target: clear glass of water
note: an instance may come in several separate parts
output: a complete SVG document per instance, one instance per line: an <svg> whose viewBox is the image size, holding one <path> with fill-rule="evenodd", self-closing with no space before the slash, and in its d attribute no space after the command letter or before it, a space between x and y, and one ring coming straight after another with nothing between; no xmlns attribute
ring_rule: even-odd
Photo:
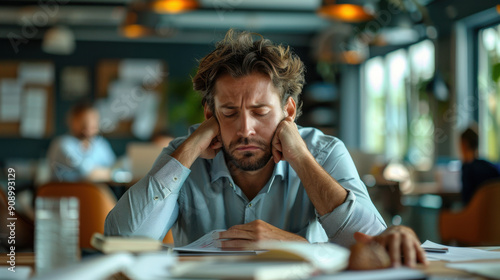
<svg viewBox="0 0 500 280"><path fill-rule="evenodd" d="M36 271L37 275L42 275L53 270L79 261L80 257L79 238L79 200L74 197L63 197L59 198L51 197L38 197L36 200L35 225L35 255Z"/></svg>

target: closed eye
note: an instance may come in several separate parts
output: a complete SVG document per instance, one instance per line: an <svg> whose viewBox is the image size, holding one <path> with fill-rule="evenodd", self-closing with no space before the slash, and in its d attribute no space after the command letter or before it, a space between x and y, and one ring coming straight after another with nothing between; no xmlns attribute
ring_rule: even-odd
<svg viewBox="0 0 500 280"><path fill-rule="evenodd" d="M237 113L235 112L226 112L228 113L223 113L223 116L228 118L236 116Z"/></svg>
<svg viewBox="0 0 500 280"><path fill-rule="evenodd" d="M262 109L260 110L255 110L254 113L255 115L260 116L266 116L269 112L271 110L266 109Z"/></svg>

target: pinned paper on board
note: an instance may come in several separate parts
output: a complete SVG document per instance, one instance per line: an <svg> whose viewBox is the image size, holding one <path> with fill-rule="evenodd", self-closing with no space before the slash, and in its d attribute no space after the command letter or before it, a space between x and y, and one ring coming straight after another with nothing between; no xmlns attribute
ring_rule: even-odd
<svg viewBox="0 0 500 280"><path fill-rule="evenodd" d="M9 78L0 80L0 122L15 122L19 121L21 112L21 96L23 85L19 80Z"/></svg>
<svg viewBox="0 0 500 280"><path fill-rule="evenodd" d="M18 79L26 84L43 85L52 85L54 80L54 68L53 64L49 63L20 63L18 69Z"/></svg>
<svg viewBox="0 0 500 280"><path fill-rule="evenodd" d="M144 140L150 139L153 133L155 126L157 117L159 101L158 95L154 92L148 92L144 94L144 100L139 104L136 116L132 125L132 133L138 138Z"/></svg>
<svg viewBox="0 0 500 280"><path fill-rule="evenodd" d="M89 72L86 67L65 67L61 73L61 97L65 100L76 100L83 97L87 96L90 91Z"/></svg>
<svg viewBox="0 0 500 280"><path fill-rule="evenodd" d="M146 88L151 88L159 84L163 81L163 69L162 62L159 60L125 59L120 62L118 69L118 76L120 80L124 80L138 82Z"/></svg>
<svg viewBox="0 0 500 280"><path fill-rule="evenodd" d="M46 128L46 115L47 97L47 93L45 89L41 88L27 88L24 94L23 105L23 109L22 113L20 130L21 136L25 137L36 138L41 138L44 136Z"/></svg>

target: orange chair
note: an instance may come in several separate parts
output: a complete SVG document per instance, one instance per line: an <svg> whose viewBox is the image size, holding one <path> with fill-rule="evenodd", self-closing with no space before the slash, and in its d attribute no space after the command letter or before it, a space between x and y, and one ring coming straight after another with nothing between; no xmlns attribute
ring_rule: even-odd
<svg viewBox="0 0 500 280"><path fill-rule="evenodd" d="M500 245L500 179L483 184L473 197L465 209L458 213L454 213L450 211L441 211L439 219L439 223L441 238L444 243L456 242L460 245L475 246Z"/></svg>
<svg viewBox="0 0 500 280"><path fill-rule="evenodd" d="M90 240L94 232L104 233L104 225L107 214L112 210L116 203L116 199L110 190L106 185L96 184L88 182L53 182L40 186L37 192L37 197L76 197L79 199L80 213L80 248L91 248Z"/></svg>
<svg viewBox="0 0 500 280"><path fill-rule="evenodd" d="M173 230L169 230L163 240L163 243L168 244L173 244L174 242L172 231Z"/></svg>

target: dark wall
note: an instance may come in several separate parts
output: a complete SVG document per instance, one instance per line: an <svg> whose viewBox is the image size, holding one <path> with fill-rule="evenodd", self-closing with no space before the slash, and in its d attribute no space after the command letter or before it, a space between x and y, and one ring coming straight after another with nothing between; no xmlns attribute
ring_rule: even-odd
<svg viewBox="0 0 500 280"><path fill-rule="evenodd" d="M41 41L33 41L23 45L19 45L19 51L16 55L9 41L4 39L0 43L0 60L48 60L53 62L55 66L55 95L56 99L55 106L55 132L53 137L45 139L5 138L0 138L0 159L13 158L37 158L45 156L50 140L59 135L64 134L67 130L65 119L67 110L72 106L73 102L61 100L60 95L60 73L65 66L84 66L88 68L92 91L88 99L93 100L95 88L95 73L98 62L102 59L125 58L148 58L161 59L167 64L170 78L189 77L189 73L196 65L196 59L201 57L212 49L210 45L197 45L154 43L78 41L74 54L66 56L52 55L44 53L41 49ZM133 139L109 139L117 156L124 153L126 143Z"/></svg>
<svg viewBox="0 0 500 280"><path fill-rule="evenodd" d="M96 66L101 59L126 58L136 58L157 59L163 60L167 65L169 74L167 80L179 78L188 78L197 65L197 61L213 49L214 43L198 44L126 42L78 41L75 52L71 55L63 56L46 54L41 49L41 40L34 40L18 46L19 52L15 53L14 49L8 39L0 39L0 61L5 60L48 60L53 62L55 66L55 93L56 98L55 105L55 131L53 136L45 139L5 138L0 131L0 161L10 158L40 158L45 156L50 142L53 138L66 132L65 116L67 111L74 103L60 99L60 75L63 68L67 66L84 66L88 68L92 91L90 95L92 101L95 92ZM110 138L110 142L117 156L124 155L126 144L134 138L126 139L122 138L116 139ZM305 60L306 65L312 65L308 60L308 50L304 48L294 48L298 55ZM311 77L315 72L313 66L309 66L307 76Z"/></svg>

